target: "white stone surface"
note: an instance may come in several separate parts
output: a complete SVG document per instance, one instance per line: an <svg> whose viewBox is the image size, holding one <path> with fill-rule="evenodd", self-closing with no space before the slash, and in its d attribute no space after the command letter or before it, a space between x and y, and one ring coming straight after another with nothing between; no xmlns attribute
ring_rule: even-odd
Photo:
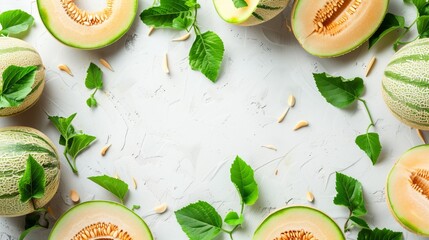
<svg viewBox="0 0 429 240"><path fill-rule="evenodd" d="M36 106L20 116L0 119L0 126L23 125L34 127L46 133L56 143L59 136L45 114L65 116L78 112L74 126L98 137L98 141L78 158L79 177L74 176L62 157L62 177L60 189L50 205L58 215L70 207L66 197L71 188L77 190L83 200L100 199L114 199L105 191L88 180L88 176L104 174L113 175L117 174L132 186L132 176L138 181L138 190L130 189L127 205L140 204L138 214L144 217L157 239L187 239L174 218L174 211L196 200L205 200L213 204L224 217L229 210L239 208L239 197L229 179L229 168L236 155L240 155L255 169L260 191L260 199L257 204L245 210L245 224L235 233L235 239L250 239L255 228L272 211L290 204L308 204L327 212L342 226L348 213L348 209L333 205L335 172L340 171L359 179L362 183L369 213L366 219L372 226L383 227L404 232L405 240L423 239L404 230L392 217L385 202L384 192L385 180L396 159L406 150L421 143L415 131L397 121L388 111L382 99L380 88L383 69L394 52L388 40L368 51L367 44L346 56L333 59L320 59L309 55L302 49L286 26L290 21L290 6L282 15L263 25L247 28L229 25L218 18L210 0L202 0L199 20L202 30L215 30L225 42L226 52L220 80L215 85L189 68L187 55L193 39L178 43L170 41L183 33L170 30L157 30L148 38L148 29L137 17L132 28L120 41L104 49L93 51L84 51L70 48L59 43L47 32L38 15L35 1L21 0L0 0L1 11L18 8L32 13L36 20L36 25L25 39L40 52L47 70L47 85L43 96ZM347 110L339 110L328 104L318 92L311 73L324 71L347 77L363 76L366 64L374 55L378 58L371 75L365 79L366 91L364 96L377 122L376 131L380 134L384 150L376 167L354 143L355 137L365 131L369 121L362 105L357 105ZM116 71L104 70L104 91L96 95L100 106L90 110L84 103L91 92L85 88L84 80L90 61L97 63L99 58L107 59ZM16 239L23 228L23 218L0 219L0 239ZM392 1L390 7L393 12L406 15L408 23L414 19L414 9L410 6L404 7L401 1ZM289 94L296 95L297 103L281 125L275 121L285 109ZM164 53L169 53L171 75L166 75L161 68ZM300 120L310 121L310 127L295 132L291 129ZM161 215L152 214L154 208L162 203L168 204L169 210ZM68 64L75 76L71 77L57 69L57 64ZM32 233L28 239L47 239L49 230ZM107 144L113 144L105 158L100 156L100 149ZM306 191L314 192L315 204L309 204L306 199ZM153 2L140 0L139 13ZM261 148L268 143L277 147L278 151ZM356 239L354 232L348 235L348 239ZM218 239L228 239L225 234Z"/></svg>

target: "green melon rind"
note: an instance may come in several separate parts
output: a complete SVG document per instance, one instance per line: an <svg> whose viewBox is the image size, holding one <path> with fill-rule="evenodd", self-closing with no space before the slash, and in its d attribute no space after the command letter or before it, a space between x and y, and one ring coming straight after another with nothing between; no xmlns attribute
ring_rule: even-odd
<svg viewBox="0 0 429 240"><path fill-rule="evenodd" d="M123 210L128 212L128 213L133 215L138 219L139 219L141 223L144 227L148 235L149 239L154 239L149 227L143 219L133 211L129 209L123 205L119 203L108 201L98 200L94 200L96 201L90 201L81 203L66 211L56 222L52 229L48 238L48 240L58 240L53 238L55 233L55 229L58 227L61 227L61 220L67 218L67 215L72 212L75 211L79 210L80 208L85 207L88 205L97 204L104 204L111 205L123 208ZM107 207L105 211L108 211Z"/></svg>
<svg viewBox="0 0 429 240"><path fill-rule="evenodd" d="M348 49L344 51L332 54L325 54L325 55L310 51L307 49L303 47L307 52L314 56L316 56L322 58L330 58L342 56L355 50L368 41L369 38L375 33L382 23L382 21L375 27L373 32L367 36L366 36L360 41L356 44ZM298 11L299 5L301 0L295 0L294 6L292 12L292 17L291 21L292 25L292 29L295 29L294 24L296 15L297 9ZM386 4L384 13L382 14L384 15L386 14L388 10L389 0L383 0ZM297 39L299 38L298 37L295 32L296 31L293 31L296 38Z"/></svg>
<svg viewBox="0 0 429 240"><path fill-rule="evenodd" d="M46 9L42 7L40 1L43 1L41 0L37 0L37 5L39 13L40 16L45 26L52 36L62 43L68 46L79 49L88 50L94 50L103 48L108 46L112 44L121 38L131 27L134 21L134 18L132 19L126 28L122 31L110 39L105 40L105 42L97 44L98 45L92 46L82 46L66 40L57 35L51 28L49 18ZM138 0L134 0L134 10L132 14L137 15L138 7Z"/></svg>
<svg viewBox="0 0 429 240"><path fill-rule="evenodd" d="M286 207L278 210L272 213L263 220L263 221L258 227L255 231L252 240L261 240L254 237L258 235L258 232L264 229L264 225L268 225L271 219L277 217L275 216L281 215L285 213L289 210L292 210L301 209L304 211L310 211L314 213L320 214L322 216L328 221L330 222L335 229L335 231L339 234L337 235L342 237L340 238L344 240L346 239L342 231L336 222L329 216L323 212L317 209L311 207L305 206L289 206L291 207Z"/></svg>
<svg viewBox="0 0 429 240"><path fill-rule="evenodd" d="M390 181L391 177L394 171L396 166L399 162L402 157L395 163L395 164L389 173L387 180L386 187L386 194L387 204L390 211L399 224L409 231L410 231L417 234L421 236L429 236L429 230L426 232L422 231L422 230L415 226L409 221L402 217L397 215L395 209L395 208L391 203L390 188L391 190ZM429 148L429 145L425 144L427 145L420 145L412 148L407 151L404 155L414 150L421 148Z"/></svg>
<svg viewBox="0 0 429 240"><path fill-rule="evenodd" d="M25 169L28 156L30 154L34 157L36 161L44 167L47 181L44 198L34 200L37 208L42 207L48 203L55 194L58 188L60 179L60 166L58 154L55 146L47 136L37 130L26 127L10 127L0 129L0 145L2 149L0 152L0 169L2 169L0 178L2 183L0 186L0 216L5 216L9 217L20 216L30 213L34 211L32 204L29 202L23 204L20 200L20 196L18 190L18 183ZM13 151L7 147L16 145L16 144L21 144L20 151ZM33 144L32 151L21 151L26 144ZM11 150L6 153L5 149Z"/></svg>
<svg viewBox="0 0 429 240"><path fill-rule="evenodd" d="M395 54L386 68L382 82L382 95L390 111L402 122L414 128L425 130L429 130L429 97L429 73L427 70L429 67L429 39L421 39L407 45Z"/></svg>
<svg viewBox="0 0 429 240"><path fill-rule="evenodd" d="M288 4L289 0L260 0L259 2L249 15L243 16L238 19L229 19L221 18L225 21L229 23L241 26L252 26L260 24L270 20L276 16L284 10ZM216 4L216 0L213 0L214 5L218 15L222 17L219 6Z"/></svg>

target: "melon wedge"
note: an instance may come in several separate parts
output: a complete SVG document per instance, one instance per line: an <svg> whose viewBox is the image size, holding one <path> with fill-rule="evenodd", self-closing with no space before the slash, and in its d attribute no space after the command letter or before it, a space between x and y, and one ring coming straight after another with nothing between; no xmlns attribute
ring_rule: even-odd
<svg viewBox="0 0 429 240"><path fill-rule="evenodd" d="M86 239L91 240L102 239L127 240L131 239L136 240L153 240L153 237L147 225L139 216L129 209L118 203L106 201L91 201L82 203L72 208L65 213L61 217L54 226L49 236L49 240L70 239ZM88 238L87 233L92 237Z"/></svg>
<svg viewBox="0 0 429 240"><path fill-rule="evenodd" d="M86 10L73 0L37 0L39 13L44 24L50 33L61 42L69 46L82 49L95 49L104 47L113 43L123 36L131 26L137 13L138 0L100 0L97 4L97 11L92 11Z"/></svg>
<svg viewBox="0 0 429 240"><path fill-rule="evenodd" d="M304 240L309 239L328 240L346 240L341 230L335 222L328 216L322 212L316 209L304 206L293 206L281 209L269 215L260 225L254 233L253 240L293 239L300 239ZM296 238L297 235L303 238Z"/></svg>
<svg viewBox="0 0 429 240"><path fill-rule="evenodd" d="M389 1L387 0L296 0L294 6L292 13L292 29L297 39L306 51L313 55L321 57L333 57L345 54L355 49L368 40L375 32L382 22L387 10Z"/></svg>
<svg viewBox="0 0 429 240"><path fill-rule="evenodd" d="M393 167L388 177L387 182L386 195L387 193L387 202L392 214L398 222L408 230L421 235L429 237L429 223L428 219L429 213L429 145L423 145L411 149L401 156L397 163Z"/></svg>
<svg viewBox="0 0 429 240"><path fill-rule="evenodd" d="M242 26L248 26L260 24L265 22L273 18L283 11L283 10L288 4L289 0L245 0L248 6L240 8L236 8L232 0L213 0L213 2L217 12L222 19L229 23L230 23Z"/></svg>

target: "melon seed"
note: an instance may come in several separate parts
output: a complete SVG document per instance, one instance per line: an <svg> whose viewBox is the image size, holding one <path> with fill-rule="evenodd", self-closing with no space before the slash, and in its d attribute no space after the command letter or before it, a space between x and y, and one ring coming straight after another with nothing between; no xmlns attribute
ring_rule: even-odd
<svg viewBox="0 0 429 240"><path fill-rule="evenodd" d="M310 203L314 202L314 196L312 192L308 191L306 195L306 197L309 203L310 201Z"/></svg>
<svg viewBox="0 0 429 240"><path fill-rule="evenodd" d="M84 10L81 10L74 2L74 0L61 0L62 6L64 9L67 15L74 21L79 24L87 26L92 26L100 24L107 20L111 15L112 13L113 0L108 0L107 3L107 7L101 11L97 12L89 12L89 13Z"/></svg>
<svg viewBox="0 0 429 240"><path fill-rule="evenodd" d="M105 156L107 152L111 146L111 144L104 146L101 151L100 154L103 156Z"/></svg>
<svg viewBox="0 0 429 240"><path fill-rule="evenodd" d="M275 151L277 151L277 148L273 145L262 145L261 147Z"/></svg>
<svg viewBox="0 0 429 240"><path fill-rule="evenodd" d="M374 64L376 60L375 56L373 56L369 62L368 62L365 74L365 76L368 76L371 71Z"/></svg>
<svg viewBox="0 0 429 240"><path fill-rule="evenodd" d="M278 119L277 123L278 122L279 123L283 122L283 121L288 113L291 107L292 109L295 106L296 100L294 96L292 95L291 94L288 98L288 107Z"/></svg>
<svg viewBox="0 0 429 240"><path fill-rule="evenodd" d="M168 61L168 55L166 54L164 55L163 64L163 68L164 72L168 74L170 73Z"/></svg>
<svg viewBox="0 0 429 240"><path fill-rule="evenodd" d="M280 236L274 239L275 240L316 240L316 239L313 234L302 229L300 230L291 230L283 232Z"/></svg>
<svg viewBox="0 0 429 240"><path fill-rule="evenodd" d="M58 69L65 72L71 76L73 76L73 75L70 69L67 65L63 64L59 64L61 65L58 65Z"/></svg>
<svg viewBox="0 0 429 240"><path fill-rule="evenodd" d="M70 190L70 198L74 203L78 203L80 201L80 197L77 191L73 190Z"/></svg>
<svg viewBox="0 0 429 240"><path fill-rule="evenodd" d="M410 180L410 182L414 190L415 190L424 196L429 200L429 170L421 169L419 169L411 173Z"/></svg>
<svg viewBox="0 0 429 240"><path fill-rule="evenodd" d="M153 26L151 26L148 31L148 34L146 35L150 36L155 29L155 27Z"/></svg>
<svg viewBox="0 0 429 240"><path fill-rule="evenodd" d="M298 122L295 126L293 130L296 130L294 131L301 129L301 128L309 126L309 123L306 121L301 121L299 122Z"/></svg>
<svg viewBox="0 0 429 240"><path fill-rule="evenodd" d="M105 239L126 240L130 240L134 239L129 235L129 233L121 229L121 231L118 226L111 223L99 222L98 222L85 227L85 228L81 229L72 239L73 240L85 240L89 239L93 240L98 239L100 240Z"/></svg>
<svg viewBox="0 0 429 240"><path fill-rule="evenodd" d="M166 204L162 204L154 208L154 212L158 214L161 214L167 211L168 207Z"/></svg>
<svg viewBox="0 0 429 240"><path fill-rule="evenodd" d="M189 32L180 37L174 39L171 41L184 41L188 39L189 39L189 38L191 34Z"/></svg>
<svg viewBox="0 0 429 240"><path fill-rule="evenodd" d="M111 71L114 72L114 71L109 62L106 60L102 58L99 59L99 60L102 65Z"/></svg>
<svg viewBox="0 0 429 240"><path fill-rule="evenodd" d="M426 144L427 144L426 140L421 130L420 129L416 129L417 133L419 137L425 145Z"/></svg>
<svg viewBox="0 0 429 240"><path fill-rule="evenodd" d="M133 186L136 191L137 188L137 183L135 178L133 176L132 178Z"/></svg>

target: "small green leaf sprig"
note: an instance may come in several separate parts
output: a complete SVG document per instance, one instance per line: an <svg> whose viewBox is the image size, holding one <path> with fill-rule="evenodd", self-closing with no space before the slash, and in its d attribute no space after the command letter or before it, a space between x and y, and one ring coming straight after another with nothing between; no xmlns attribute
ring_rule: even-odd
<svg viewBox="0 0 429 240"><path fill-rule="evenodd" d="M425 0L403 0L404 3L409 4L413 4L417 11L417 17L409 26L405 26L405 20L403 16L399 16L391 13L387 13L382 23L376 32L369 40L369 48L373 47L377 43L385 36L391 32L397 30L401 30L401 32L394 42L393 47L395 51L398 50L399 46L407 44L419 38L429 38L429 3ZM409 41L402 41L405 37L413 27L415 24L418 35L413 39Z"/></svg>
<svg viewBox="0 0 429 240"><path fill-rule="evenodd" d="M111 177L106 175L101 175L103 176L95 176L89 177L87 178L105 189L117 197L120 202L120 203L124 205L125 198L128 192L128 184L121 180L116 178ZM132 210L137 209L140 207L134 207L134 205Z"/></svg>
<svg viewBox="0 0 429 240"><path fill-rule="evenodd" d="M200 7L196 0L161 0L158 4L145 10L141 13L140 17L144 24L158 28L170 28L178 30L185 30L189 32L193 29L196 35L196 38L189 52L189 63L192 69L202 72L207 78L213 82L216 82L220 74L220 70L225 52L223 41L216 33L209 31L202 33L197 23L197 14Z"/></svg>
<svg viewBox="0 0 429 240"><path fill-rule="evenodd" d="M96 98L95 100L95 95L97 91L102 89L103 87L103 82L102 78L103 74L102 70L95 64L91 62L90 65L87 70L87 75L85 80L85 84L87 88L94 91L87 100L86 102L89 107L97 107L98 104Z"/></svg>
<svg viewBox="0 0 429 240"><path fill-rule="evenodd" d="M50 116L48 117L51 122L56 128L60 134L59 144L64 146L64 150L63 154L65 157L74 174L78 175L78 170L76 164L76 159L79 154L90 146L96 139L96 137L86 134L80 131L76 131L73 125L71 124L76 115L76 112L70 116L66 118L57 116Z"/></svg>
<svg viewBox="0 0 429 240"><path fill-rule="evenodd" d="M228 234L232 240L233 238L233 234L244 221L244 216L243 214L245 206L251 206L258 200L259 194L258 186L254 178L254 170L243 160L237 156L230 170L231 180L239 193L241 201L241 208L240 212L231 211L225 217L224 222L231 227L231 231L223 228L222 218L213 206L204 201L200 201L191 204L175 212L176 218L182 229L191 240L198 240L202 239L209 240L215 239L221 232Z"/></svg>
<svg viewBox="0 0 429 240"><path fill-rule="evenodd" d="M340 77L332 76L326 73L313 73L313 76L319 91L328 103L338 108L344 109L350 106L357 101L361 102L364 106L370 120L370 123L365 134L359 135L355 140L355 142L360 149L364 151L371 160L374 166L376 164L380 155L382 148L378 134L373 132L369 132L371 127L375 127L375 123L370 112L366 101L361 97L364 90L364 83L362 78L347 79Z"/></svg>
<svg viewBox="0 0 429 240"><path fill-rule="evenodd" d="M358 235L357 240L402 240L404 235L400 232L394 232L388 229L381 229L376 228L372 230L367 223L363 218L367 213L367 212L363 195L363 188L361 183L357 180L349 176L336 172L336 189L337 193L333 201L335 205L344 206L348 208L350 212L349 216L345 223L344 228L344 232L350 231L352 227L357 227L361 229Z"/></svg>
<svg viewBox="0 0 429 240"><path fill-rule="evenodd" d="M21 10L11 10L3 12L0 15L0 26L1 24L0 36L5 36L16 37L28 31L30 28L34 23L34 18L29 14Z"/></svg>

